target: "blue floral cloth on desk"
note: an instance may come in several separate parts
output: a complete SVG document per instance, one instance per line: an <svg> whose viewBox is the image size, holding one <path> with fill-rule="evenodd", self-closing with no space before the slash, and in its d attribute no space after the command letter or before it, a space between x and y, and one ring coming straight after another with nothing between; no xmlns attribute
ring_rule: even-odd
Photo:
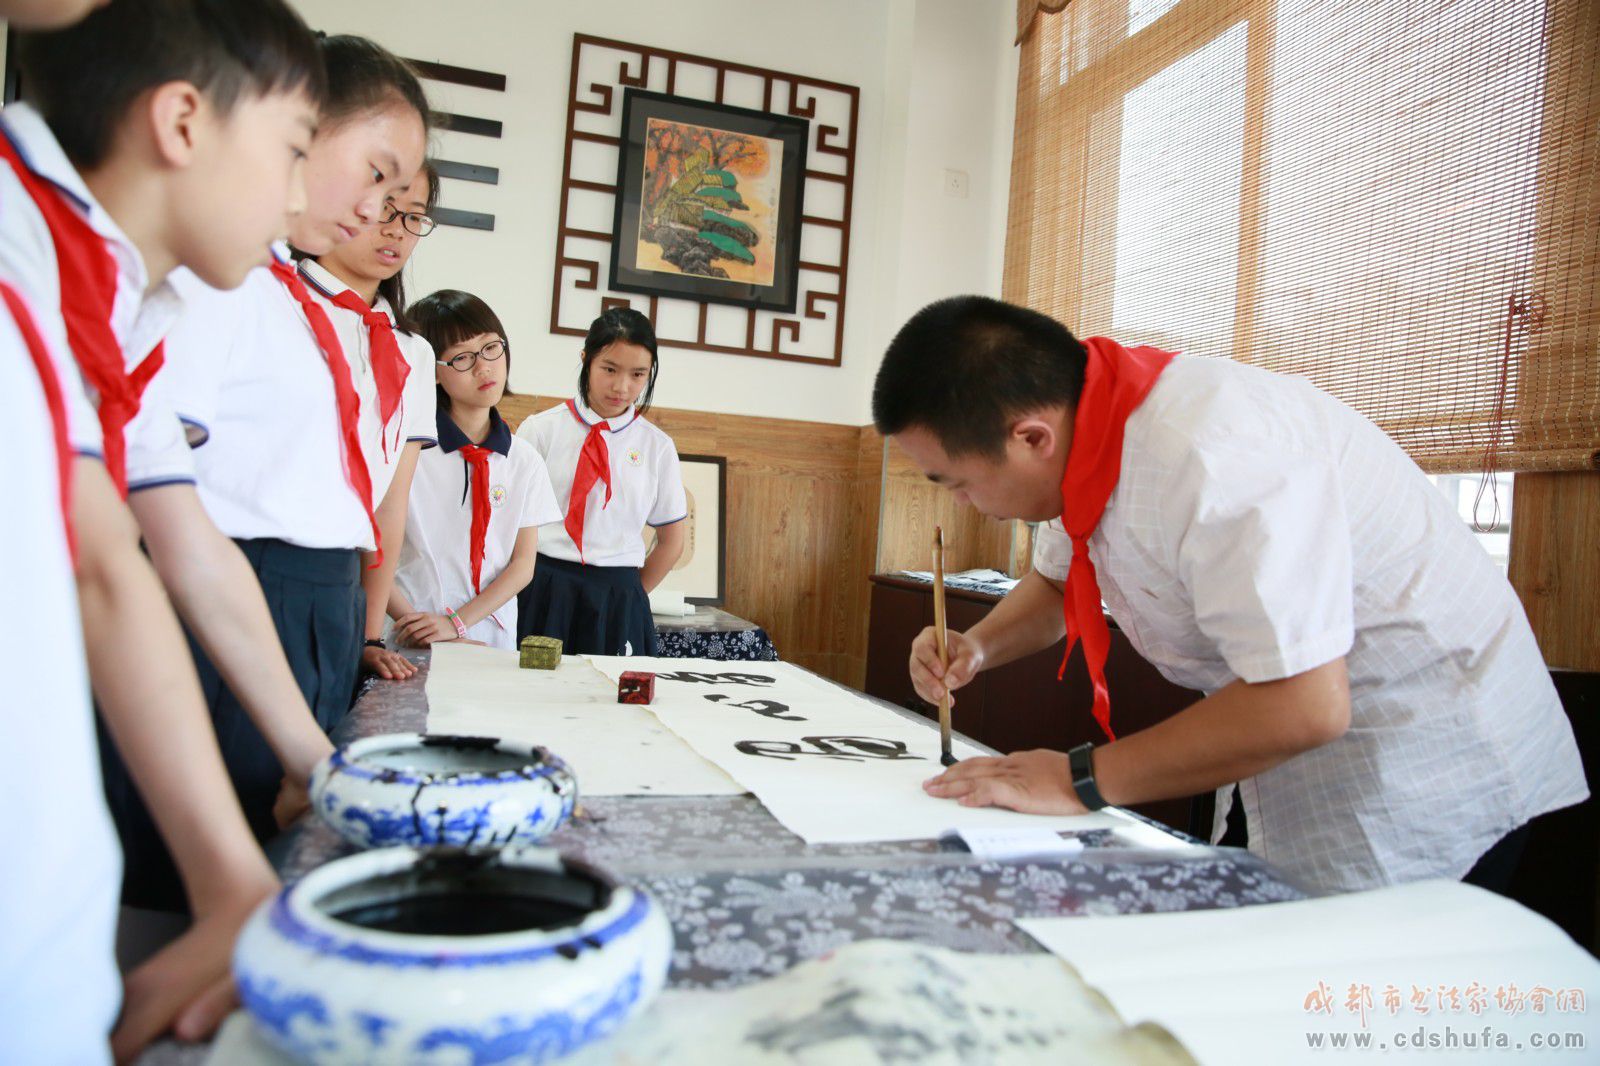
<svg viewBox="0 0 1600 1066"><path fill-rule="evenodd" d="M661 656L718 660L778 661L778 654L772 641L764 629L758 627L750 629L731 631L676 629L657 627Z"/></svg>

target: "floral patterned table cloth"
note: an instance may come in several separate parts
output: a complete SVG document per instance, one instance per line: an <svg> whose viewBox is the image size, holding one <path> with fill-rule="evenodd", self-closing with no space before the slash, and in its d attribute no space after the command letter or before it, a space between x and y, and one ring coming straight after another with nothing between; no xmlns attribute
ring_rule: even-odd
<svg viewBox="0 0 1600 1066"><path fill-rule="evenodd" d="M1168 911L1232 907L1304 898L1308 894L1290 878L1245 851L1198 846L1168 851L1128 849L1108 829L1082 833L1085 850L1064 860L983 861L952 841L932 841L810 846L780 825L752 795L726 797L601 797L583 800L578 815L550 839L553 845L649 889L673 920L677 949L671 981L674 985L716 987L760 978L854 940L876 937L906 937L942 947L975 951L1022 952L1042 950L1010 922L1017 917ZM424 669L406 683L369 681L356 707L334 735L337 743L386 732L423 731L426 720L426 652L409 653ZM307 818L273 843L268 852L286 879L352 850L328 828Z"/></svg>
<svg viewBox="0 0 1600 1066"><path fill-rule="evenodd" d="M661 646L660 654L666 657L753 661L778 661L778 653L770 637L762 627L715 607L700 606L693 614L680 619L656 618L655 623Z"/></svg>
<svg viewBox="0 0 1600 1066"><path fill-rule="evenodd" d="M675 987L729 987L769 976L854 941L889 936L957 950L1012 953L1044 950L1011 922L1022 917L1156 912L1235 907L1306 898L1304 888L1246 851L1197 845L1168 851L1127 848L1107 829L1083 833L1084 850L1064 859L1001 861L979 859L954 842L932 840L870 844L809 846L778 823L753 796L726 797L601 797L582 801L578 815L550 839L554 846L612 871L655 895L674 926L675 952L669 983ZM337 744L382 733L425 731L427 652L407 652L423 668L408 682L367 681L355 707L333 736ZM308 816L268 845L268 854L286 881L354 850L330 829ZM189 1066L203 1061L203 1050L165 1041L140 1059L144 1066Z"/></svg>

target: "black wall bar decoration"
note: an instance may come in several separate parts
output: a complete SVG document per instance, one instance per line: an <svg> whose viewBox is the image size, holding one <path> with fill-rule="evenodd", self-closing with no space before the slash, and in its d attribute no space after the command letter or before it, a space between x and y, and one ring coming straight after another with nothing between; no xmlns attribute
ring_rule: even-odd
<svg viewBox="0 0 1600 1066"><path fill-rule="evenodd" d="M505 75L417 59L406 59L422 79L498 92L506 92L507 79ZM437 111L430 116L436 130L500 139L503 135L503 124L497 120ZM438 157L434 162L440 177L491 185L499 185L499 169L492 166ZM440 206L433 211L433 216L440 225L491 231L495 229L495 216L491 213L468 211Z"/></svg>
<svg viewBox="0 0 1600 1066"><path fill-rule="evenodd" d="M435 129L499 139L504 129L499 121L436 111L430 116Z"/></svg>

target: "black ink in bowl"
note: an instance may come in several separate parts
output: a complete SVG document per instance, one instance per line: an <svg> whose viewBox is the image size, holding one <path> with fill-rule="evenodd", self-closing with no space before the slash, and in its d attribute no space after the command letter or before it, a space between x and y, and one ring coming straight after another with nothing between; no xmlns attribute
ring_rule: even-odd
<svg viewBox="0 0 1600 1066"><path fill-rule="evenodd" d="M543 753L534 748L520 753L503 751L496 747L499 739L437 735L421 737L420 743L370 751L359 758L360 764L378 769L437 778L472 773L490 775L522 771L543 763Z"/></svg>
<svg viewBox="0 0 1600 1066"><path fill-rule="evenodd" d="M480 936L533 931L549 931L574 926L609 903L612 887L601 876L577 863L551 870L499 863L495 852L443 848L430 851L413 867L376 876L335 890L315 902L316 908L338 921L378 931L425 936Z"/></svg>

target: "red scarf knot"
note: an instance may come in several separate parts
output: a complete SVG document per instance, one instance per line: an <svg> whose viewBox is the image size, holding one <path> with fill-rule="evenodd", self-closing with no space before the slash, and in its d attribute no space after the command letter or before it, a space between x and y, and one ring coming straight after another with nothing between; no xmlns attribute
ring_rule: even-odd
<svg viewBox="0 0 1600 1066"><path fill-rule="evenodd" d="M382 441L385 459L389 460L389 445L385 429L396 411L403 409L403 390L411 369L400 347L392 324L387 314L370 306L351 290L345 289L332 299L333 304L359 315L368 331L369 349L378 398ZM399 448L399 432L398 428L395 447Z"/></svg>
<svg viewBox="0 0 1600 1066"><path fill-rule="evenodd" d="M118 266L109 246L55 185L31 171L8 136L0 135L0 152L39 211L50 233L57 263L60 310L66 330L68 344L83 377L96 394L105 465L121 497L127 498L125 426L137 415L144 390L163 363L163 348L159 344L130 373L121 342L117 339L111 322L118 290Z"/></svg>
<svg viewBox="0 0 1600 1066"><path fill-rule="evenodd" d="M608 505L612 495L609 450L604 434L607 424L603 421L591 426L581 449L574 475L564 526L579 551L580 561L584 561L584 533L588 496L596 480L605 484L605 501L602 507Z"/></svg>

